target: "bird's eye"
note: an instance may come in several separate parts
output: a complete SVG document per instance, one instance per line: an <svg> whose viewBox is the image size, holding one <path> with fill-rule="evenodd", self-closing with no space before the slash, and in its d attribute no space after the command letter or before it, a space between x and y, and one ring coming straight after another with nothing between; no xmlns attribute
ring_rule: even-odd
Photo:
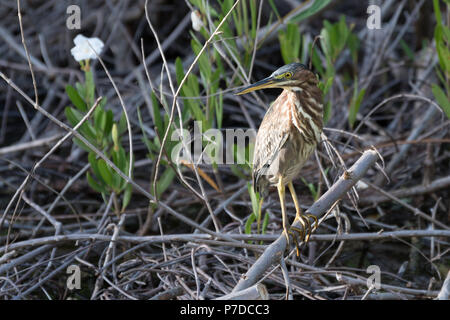
<svg viewBox="0 0 450 320"><path fill-rule="evenodd" d="M292 73L291 72L287 72L286 74L285 72L285 78L289 79L290 78L292 77Z"/></svg>

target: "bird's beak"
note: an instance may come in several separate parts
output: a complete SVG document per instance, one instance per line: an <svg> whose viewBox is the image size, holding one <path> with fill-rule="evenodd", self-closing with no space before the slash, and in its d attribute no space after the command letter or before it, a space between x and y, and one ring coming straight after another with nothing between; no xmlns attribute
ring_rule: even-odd
<svg viewBox="0 0 450 320"><path fill-rule="evenodd" d="M254 91L267 88L271 88L278 87L278 83L279 81L273 77L268 77L244 88L237 92L236 95L240 95L248 93Z"/></svg>

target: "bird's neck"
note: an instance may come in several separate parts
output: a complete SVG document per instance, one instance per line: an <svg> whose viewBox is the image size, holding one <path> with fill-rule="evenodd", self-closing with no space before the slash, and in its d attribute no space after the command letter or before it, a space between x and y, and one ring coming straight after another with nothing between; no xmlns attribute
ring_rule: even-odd
<svg viewBox="0 0 450 320"><path fill-rule="evenodd" d="M322 93L318 87L314 85L314 86L290 88L284 90L283 94L289 95L295 103L296 112L295 113L295 124L300 128L310 127L314 129L315 135L308 137L318 141L320 138L320 133L322 132L323 124L323 116Z"/></svg>
<svg viewBox="0 0 450 320"><path fill-rule="evenodd" d="M310 84L308 85L304 85L296 87L289 88L285 88L284 90L286 94L295 94L295 100L300 102L299 107L303 109L303 111L311 115L312 112L315 115L319 115L323 116L323 106L322 91L314 84Z"/></svg>

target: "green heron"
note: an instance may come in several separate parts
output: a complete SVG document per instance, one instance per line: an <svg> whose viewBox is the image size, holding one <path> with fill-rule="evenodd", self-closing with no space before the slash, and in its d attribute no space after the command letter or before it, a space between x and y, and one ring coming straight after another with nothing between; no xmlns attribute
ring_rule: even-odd
<svg viewBox="0 0 450 320"><path fill-rule="evenodd" d="M268 77L249 86L239 91L238 95L266 88L280 88L284 90L268 109L259 128L255 143L252 174L255 191L260 193L262 206L262 199L267 196L269 186L276 186L279 194L282 215L283 231L288 241L290 234L295 242L298 256L299 252L298 243L293 231L297 232L301 241L308 241L310 234L315 230L311 228L310 218L314 220L314 228L317 227L317 218L312 215L303 215L299 203L292 181L298 176L303 166L319 142L323 126L323 115L322 94L317 85L318 81L317 76L304 65L299 63L291 63L280 68ZM295 220L299 221L302 227L288 229L285 204L285 188L287 184L293 199L296 211Z"/></svg>

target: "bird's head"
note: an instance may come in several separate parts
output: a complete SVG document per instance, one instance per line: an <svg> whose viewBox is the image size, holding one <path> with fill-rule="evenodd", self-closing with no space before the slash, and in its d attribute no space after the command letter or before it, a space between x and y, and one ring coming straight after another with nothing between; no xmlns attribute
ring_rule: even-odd
<svg viewBox="0 0 450 320"><path fill-rule="evenodd" d="M296 87L302 89L306 86L312 85L316 86L318 82L317 76L304 65L300 63L290 63L278 69L274 72L268 77L257 82L242 89L235 94L239 95L244 94L254 91L262 89L271 88L281 88L289 90L295 90Z"/></svg>

